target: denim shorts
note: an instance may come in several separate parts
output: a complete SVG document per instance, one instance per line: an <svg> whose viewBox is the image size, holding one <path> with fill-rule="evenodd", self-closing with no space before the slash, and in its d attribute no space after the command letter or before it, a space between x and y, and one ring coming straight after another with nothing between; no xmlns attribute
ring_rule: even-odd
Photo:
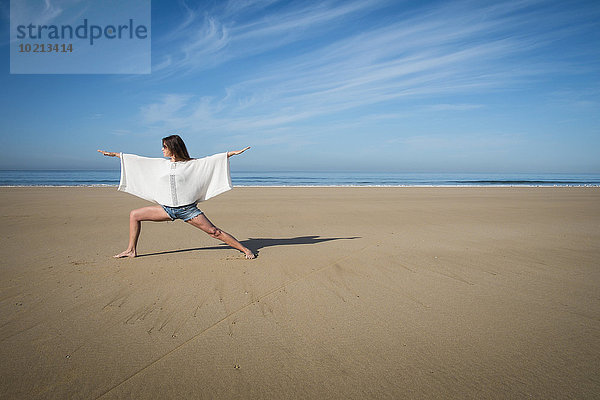
<svg viewBox="0 0 600 400"><path fill-rule="evenodd" d="M203 214L203 212L197 208L196 202L188 205L177 207L171 207L162 205L163 208L167 213L172 220L178 219L182 219L183 221L187 221L199 215Z"/></svg>

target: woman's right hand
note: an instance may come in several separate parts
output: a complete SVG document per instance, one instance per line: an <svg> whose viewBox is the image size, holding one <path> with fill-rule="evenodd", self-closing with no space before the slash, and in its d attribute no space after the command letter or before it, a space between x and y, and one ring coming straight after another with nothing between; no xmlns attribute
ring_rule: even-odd
<svg viewBox="0 0 600 400"><path fill-rule="evenodd" d="M101 153L105 156L114 157L119 157L120 159L120 153L110 152L105 151L101 150L96 150Z"/></svg>
<svg viewBox="0 0 600 400"><path fill-rule="evenodd" d="M250 146L247 147L241 150L235 151L233 151L227 152L227 157L232 157L230 156L238 155L244 152L250 148Z"/></svg>

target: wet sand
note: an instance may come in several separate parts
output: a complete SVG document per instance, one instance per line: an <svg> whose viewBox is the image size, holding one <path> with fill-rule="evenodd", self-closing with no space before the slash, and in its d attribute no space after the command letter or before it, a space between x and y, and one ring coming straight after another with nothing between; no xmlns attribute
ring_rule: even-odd
<svg viewBox="0 0 600 400"><path fill-rule="evenodd" d="M129 210L150 204L111 188L0 188L1 281L0 298L0 398L205 398L209 399L252 398L344 399L387 398L496 398L596 399L600 392L600 190L596 188L238 188L199 205L214 223L260 254L256 260L244 260L243 255L181 221L143 224L137 259L113 259L127 244Z"/></svg>

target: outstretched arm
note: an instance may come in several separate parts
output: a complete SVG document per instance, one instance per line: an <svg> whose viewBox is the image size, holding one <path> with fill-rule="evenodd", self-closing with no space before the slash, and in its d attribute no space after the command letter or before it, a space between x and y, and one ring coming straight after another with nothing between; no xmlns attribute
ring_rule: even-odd
<svg viewBox="0 0 600 400"><path fill-rule="evenodd" d="M230 157L234 155L238 155L251 148L250 147L250 146L247 147L241 150L235 151L231 151L227 153L227 157Z"/></svg>
<svg viewBox="0 0 600 400"><path fill-rule="evenodd" d="M105 156L113 157L117 157L120 158L120 153L110 152L105 151L101 150L96 150L101 153Z"/></svg>

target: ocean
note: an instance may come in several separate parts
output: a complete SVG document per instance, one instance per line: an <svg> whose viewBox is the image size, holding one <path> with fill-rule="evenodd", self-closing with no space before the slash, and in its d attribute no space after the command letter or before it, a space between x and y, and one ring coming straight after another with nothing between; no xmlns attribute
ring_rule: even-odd
<svg viewBox="0 0 600 400"><path fill-rule="evenodd" d="M407 186L422 187L453 186L464 187L475 186L479 187L494 186L591 186L596 187L600 186L600 174L541 174L519 173L504 174L496 173L420 173L360 172L237 172L231 171L233 186L261 186L282 187L307 186L322 187L345 186L384 187L402 187ZM0 170L0 186L115 186L119 186L120 170Z"/></svg>

